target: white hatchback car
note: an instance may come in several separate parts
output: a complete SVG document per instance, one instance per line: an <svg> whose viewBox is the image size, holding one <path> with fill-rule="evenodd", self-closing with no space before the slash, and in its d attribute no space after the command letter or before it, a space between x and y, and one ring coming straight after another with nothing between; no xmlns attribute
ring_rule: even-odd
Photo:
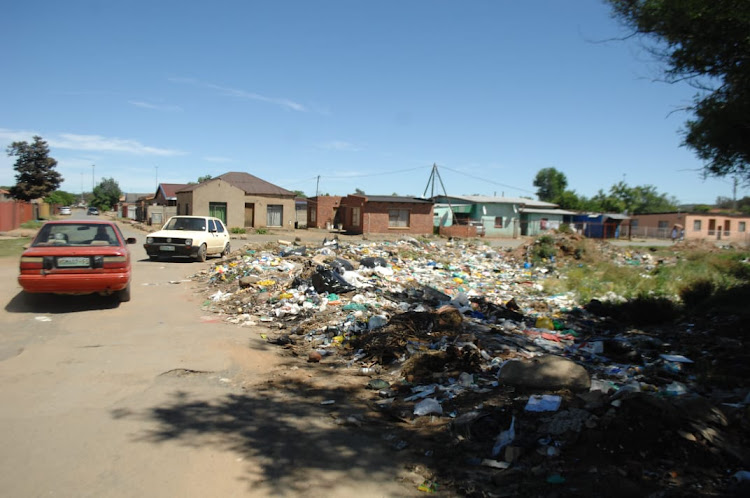
<svg viewBox="0 0 750 498"><path fill-rule="evenodd" d="M212 217L184 215L186 216L174 216L169 219L162 229L149 235L146 240L144 247L150 259L155 260L161 256L172 257L180 256L193 258L199 261L205 261L208 255L226 256L230 251L230 238L228 230L220 219Z"/></svg>

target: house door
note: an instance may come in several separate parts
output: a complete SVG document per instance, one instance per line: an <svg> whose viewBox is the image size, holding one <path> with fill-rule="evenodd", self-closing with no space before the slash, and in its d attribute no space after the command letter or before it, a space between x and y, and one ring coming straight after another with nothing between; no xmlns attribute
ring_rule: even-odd
<svg viewBox="0 0 750 498"><path fill-rule="evenodd" d="M283 224L283 205L267 205L267 227L281 227Z"/></svg>
<svg viewBox="0 0 750 498"><path fill-rule="evenodd" d="M227 203L223 202L224 203L210 202L209 205L209 216L211 216L220 219L225 225L227 222Z"/></svg>
<svg viewBox="0 0 750 498"><path fill-rule="evenodd" d="M244 227L254 227L254 203L245 203L245 216Z"/></svg>

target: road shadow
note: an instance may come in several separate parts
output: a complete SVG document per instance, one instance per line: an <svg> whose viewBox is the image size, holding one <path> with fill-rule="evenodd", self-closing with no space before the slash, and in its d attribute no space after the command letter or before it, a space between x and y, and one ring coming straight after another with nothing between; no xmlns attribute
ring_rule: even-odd
<svg viewBox="0 0 750 498"><path fill-rule="evenodd" d="M362 480L392 483L404 466L404 454L393 447L393 437L385 423L372 415L361 396L362 387L340 386L323 388L305 380L285 378L246 388L240 393L232 393L219 398L203 399L184 391L175 391L168 402L140 413L120 409L111 412L114 419L136 418L153 427L135 436L136 441L158 445L168 441L176 441L188 447L212 446L221 451L231 451L256 464L259 472L250 469L244 479L252 490L261 485L270 487L269 495L303 495L314 491L315 496L325 496L328 490L337 489L341 473L345 473L352 483Z"/></svg>
<svg viewBox="0 0 750 498"><path fill-rule="evenodd" d="M61 313L82 312L96 310L114 309L120 306L120 302L116 295L104 296L98 294L82 295L30 294L20 290L5 306L5 311L12 313L47 313L54 314Z"/></svg>

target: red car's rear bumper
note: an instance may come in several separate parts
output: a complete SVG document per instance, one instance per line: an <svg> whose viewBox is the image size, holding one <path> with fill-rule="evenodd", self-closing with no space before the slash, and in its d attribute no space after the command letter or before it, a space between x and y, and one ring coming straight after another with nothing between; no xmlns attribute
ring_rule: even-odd
<svg viewBox="0 0 750 498"><path fill-rule="evenodd" d="M110 293L125 289L130 281L130 273L89 274L38 274L21 274L18 278L18 282L26 292L35 293L76 294L103 293Z"/></svg>

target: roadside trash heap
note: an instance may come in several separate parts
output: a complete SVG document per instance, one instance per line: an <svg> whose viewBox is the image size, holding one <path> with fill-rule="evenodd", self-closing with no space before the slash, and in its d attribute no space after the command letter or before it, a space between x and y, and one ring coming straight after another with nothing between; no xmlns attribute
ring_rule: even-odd
<svg viewBox="0 0 750 498"><path fill-rule="evenodd" d="M667 330L630 330L594 313L596 306L579 306L570 295L545 296L541 283L546 278L556 278L555 263L535 267L522 257L525 251L498 251L488 246L452 242L438 243L406 238L398 241L349 244L327 239L315 248L284 241L263 246L248 245L192 277L206 284L204 309L237 326L266 326L263 337L312 363L338 367L341 372L362 376L364 389L370 393L371 420L387 421L400 435L389 440L394 451L411 451L433 470L421 491L435 492L437 481L467 495L482 496L547 493L550 487L564 494L637 496L668 490L680 495L742 493L750 483L748 449L750 392L746 382L709 383L701 375L701 364L720 361L734 362L746 371L748 355L741 338L716 338L696 324L671 324ZM605 247L625 264L651 265L650 256Z"/></svg>

